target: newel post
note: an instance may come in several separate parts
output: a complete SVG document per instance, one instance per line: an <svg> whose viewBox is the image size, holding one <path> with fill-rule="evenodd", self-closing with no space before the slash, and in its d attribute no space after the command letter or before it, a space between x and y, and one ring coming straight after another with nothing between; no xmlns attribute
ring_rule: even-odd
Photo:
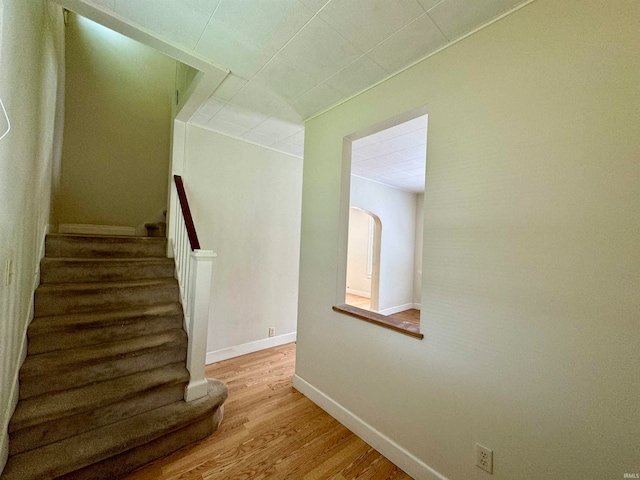
<svg viewBox="0 0 640 480"><path fill-rule="evenodd" d="M185 390L184 400L188 402L204 397L207 393L208 383L205 377L206 354L209 318L209 309L211 293L211 283L213 260L217 255L209 250L193 250L190 255L190 272L191 276L189 298L188 302L189 308L187 367L190 373L190 380Z"/></svg>

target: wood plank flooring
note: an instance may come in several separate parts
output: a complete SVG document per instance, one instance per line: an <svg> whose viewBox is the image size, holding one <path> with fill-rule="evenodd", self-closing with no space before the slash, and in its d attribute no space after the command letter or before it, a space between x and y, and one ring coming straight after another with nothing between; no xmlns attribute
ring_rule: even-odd
<svg viewBox="0 0 640 480"><path fill-rule="evenodd" d="M363 309L370 310L370 298L360 296L354 294L346 293L345 299L345 303Z"/></svg>
<svg viewBox="0 0 640 480"><path fill-rule="evenodd" d="M210 437L142 468L126 477L125 480L210 480L253 479L352 480L411 480L409 476L293 388L292 381L295 364L295 344L287 344L207 366L207 375L225 382L229 389L229 397L225 405L225 413L221 428Z"/></svg>
<svg viewBox="0 0 640 480"><path fill-rule="evenodd" d="M420 326L420 310L414 309L408 309L408 310L396 313L391 316L406 321L413 323Z"/></svg>
<svg viewBox="0 0 640 480"><path fill-rule="evenodd" d="M367 310L370 310L370 299L362 296L346 293L345 299L345 303L353 306ZM416 309L410 309L403 311L390 316L398 318L401 320L407 321L419 326L420 324L420 311Z"/></svg>

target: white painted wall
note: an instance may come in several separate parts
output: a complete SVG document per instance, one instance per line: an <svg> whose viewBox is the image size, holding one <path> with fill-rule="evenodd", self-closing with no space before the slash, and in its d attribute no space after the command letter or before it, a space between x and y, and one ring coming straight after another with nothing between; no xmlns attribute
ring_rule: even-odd
<svg viewBox="0 0 640 480"><path fill-rule="evenodd" d="M18 393L18 372L26 352L26 329L32 318L33 292L39 281L38 267L46 230L49 222L52 172L58 171L60 155L64 99L64 29L61 9L53 6L49 2L14 0L1 0L3 15L0 42L0 97L5 105L11 122L11 132L0 141L0 273L0 393L0 472L6 463L8 441L7 426L16 404ZM10 283L6 284L6 270L8 261L12 264Z"/></svg>
<svg viewBox="0 0 640 480"><path fill-rule="evenodd" d="M489 476L474 465L473 445L476 441L494 450L496 480L616 479L640 469L638 434L640 427L640 294L640 150L640 55L640 1L538 0L343 104L306 122L296 385L332 411L418 479L484 480ZM346 248L346 218L348 191L342 163L343 137L426 104L430 118L424 217L425 223L421 329L426 338L420 341L332 311L339 290L340 250Z"/></svg>
<svg viewBox="0 0 640 480"><path fill-rule="evenodd" d="M422 278L423 262L423 247L424 213L424 193L415 194L416 207L415 228L415 235L414 268L413 301L415 308L420 308L421 302Z"/></svg>
<svg viewBox="0 0 640 480"><path fill-rule="evenodd" d="M350 205L370 212L378 216L382 224L382 233L380 261L379 313L388 314L409 308L413 302L413 281L415 226L415 194L356 176L351 176L351 190Z"/></svg>
<svg viewBox="0 0 640 480"><path fill-rule="evenodd" d="M299 158L264 148L193 126L187 126L185 185L202 248L213 250L219 256L214 260L207 360L209 363L295 339L297 306L300 229L302 162ZM275 327L275 338L268 339L269 327Z"/></svg>
<svg viewBox="0 0 640 480"><path fill-rule="evenodd" d="M369 247L370 237L369 233L371 216L362 210L350 207L347 267L347 292L370 298L371 294L371 276L367 276Z"/></svg>

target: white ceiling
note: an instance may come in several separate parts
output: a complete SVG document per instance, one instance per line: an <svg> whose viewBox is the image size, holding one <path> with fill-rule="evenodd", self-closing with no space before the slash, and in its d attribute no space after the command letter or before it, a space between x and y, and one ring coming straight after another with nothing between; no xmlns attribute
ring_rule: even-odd
<svg viewBox="0 0 640 480"><path fill-rule="evenodd" d="M417 193L424 191L426 160L427 116L423 116L352 142L352 163L351 168L352 174L405 190Z"/></svg>
<svg viewBox="0 0 640 480"><path fill-rule="evenodd" d="M191 119L191 123L228 135L301 157L304 143L303 120L333 106L401 70L522 3L527 0L81 0L131 24L139 26L166 40L215 64L227 68L231 73Z"/></svg>

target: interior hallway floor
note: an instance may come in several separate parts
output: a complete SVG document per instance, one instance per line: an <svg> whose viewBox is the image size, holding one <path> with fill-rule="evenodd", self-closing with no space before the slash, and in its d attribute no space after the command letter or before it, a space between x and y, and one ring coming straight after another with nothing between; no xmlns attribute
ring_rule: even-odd
<svg viewBox="0 0 640 480"><path fill-rule="evenodd" d="M278 479L393 480L411 480L409 476L292 387L295 364L296 345L292 343L213 364L207 367L206 375L227 383L229 391L223 422L217 432L200 442L182 449L163 459L158 460L128 475L124 480L157 480Z"/></svg>

